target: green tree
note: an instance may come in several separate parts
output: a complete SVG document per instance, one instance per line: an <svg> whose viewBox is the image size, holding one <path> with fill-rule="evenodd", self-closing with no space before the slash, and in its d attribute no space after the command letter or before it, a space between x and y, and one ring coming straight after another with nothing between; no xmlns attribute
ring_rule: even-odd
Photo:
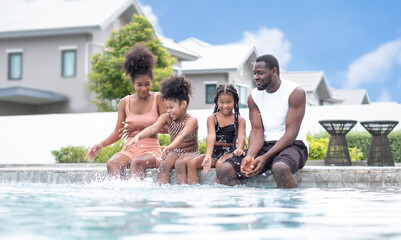
<svg viewBox="0 0 401 240"><path fill-rule="evenodd" d="M132 22L122 27L117 31L112 31L111 38L107 41L103 55L97 54L92 57L91 61L92 65L92 69L89 75L89 83L88 87L91 92L95 93L95 97L92 101L97 105L97 111L116 111L118 102L121 98L134 92L129 76L125 76L121 69L125 54L132 48L135 43L141 42L154 54L156 62L153 74L154 76L152 87L152 91L158 91L160 87L160 83L161 79L166 78L172 74L172 64L175 60L163 46L160 41L156 36L152 26L144 17L134 15Z"/></svg>

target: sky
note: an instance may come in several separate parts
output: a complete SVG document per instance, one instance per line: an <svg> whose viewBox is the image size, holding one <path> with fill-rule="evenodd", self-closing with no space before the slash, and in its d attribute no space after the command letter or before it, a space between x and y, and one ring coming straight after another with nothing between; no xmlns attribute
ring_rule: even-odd
<svg viewBox="0 0 401 240"><path fill-rule="evenodd" d="M279 0L138 0L145 15L152 24L157 32L178 42L193 37L213 45L217 45L237 43L250 43L255 45L259 55L268 53L276 56L279 60L281 69L287 71L323 71L330 86L336 89L366 89L371 102L394 102L401 103L401 0Z"/></svg>

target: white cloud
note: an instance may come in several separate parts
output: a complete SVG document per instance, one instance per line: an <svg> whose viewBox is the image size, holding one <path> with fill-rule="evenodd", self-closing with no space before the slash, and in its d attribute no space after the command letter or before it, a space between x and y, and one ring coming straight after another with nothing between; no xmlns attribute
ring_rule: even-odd
<svg viewBox="0 0 401 240"><path fill-rule="evenodd" d="M160 25L159 24L158 17L153 13L152 8L150 5L144 5L140 4L140 6L146 18L152 25L156 33L161 34L162 34L162 29Z"/></svg>
<svg viewBox="0 0 401 240"><path fill-rule="evenodd" d="M268 54L272 54L278 59L281 66L285 66L291 59L291 51L290 53L291 44L289 40L285 38L285 34L276 28L272 29L264 28L266 27L261 27L258 31L254 33L247 31L243 32L243 37L240 43L247 44L254 44L259 54L259 55Z"/></svg>
<svg viewBox="0 0 401 240"><path fill-rule="evenodd" d="M375 81L384 81L383 76L386 71L390 71L394 64L401 64L401 39L396 40L388 42L381 45L374 51L366 54L357 59L349 65L346 77L347 84L347 88L353 88L362 84Z"/></svg>
<svg viewBox="0 0 401 240"><path fill-rule="evenodd" d="M381 94L377 101L380 102L390 102L391 100L391 96L390 92L386 89L382 89Z"/></svg>

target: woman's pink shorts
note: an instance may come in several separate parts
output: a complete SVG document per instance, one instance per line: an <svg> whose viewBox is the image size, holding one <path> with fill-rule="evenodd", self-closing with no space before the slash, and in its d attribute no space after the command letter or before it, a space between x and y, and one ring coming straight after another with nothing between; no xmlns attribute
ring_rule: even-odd
<svg viewBox="0 0 401 240"><path fill-rule="evenodd" d="M161 150L158 138L144 138L139 141L136 147L132 144L129 149L125 151L120 151L120 153L125 155L129 157L131 160L137 157L146 153L152 154L155 158L157 162L159 162L161 158ZM127 143L128 142L132 139L127 139Z"/></svg>

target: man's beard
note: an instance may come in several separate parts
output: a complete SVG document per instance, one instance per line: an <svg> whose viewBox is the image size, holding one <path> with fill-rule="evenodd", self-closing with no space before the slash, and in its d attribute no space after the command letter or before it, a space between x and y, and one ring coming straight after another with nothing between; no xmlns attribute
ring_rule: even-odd
<svg viewBox="0 0 401 240"><path fill-rule="evenodd" d="M257 85L257 89L260 91L263 91L267 89L269 86L270 85L272 84L272 78L270 74L269 78L262 82L263 84L260 86L258 87Z"/></svg>
<svg viewBox="0 0 401 240"><path fill-rule="evenodd" d="M268 85L263 85L259 87L256 88L260 91L262 91L266 90L267 86Z"/></svg>

